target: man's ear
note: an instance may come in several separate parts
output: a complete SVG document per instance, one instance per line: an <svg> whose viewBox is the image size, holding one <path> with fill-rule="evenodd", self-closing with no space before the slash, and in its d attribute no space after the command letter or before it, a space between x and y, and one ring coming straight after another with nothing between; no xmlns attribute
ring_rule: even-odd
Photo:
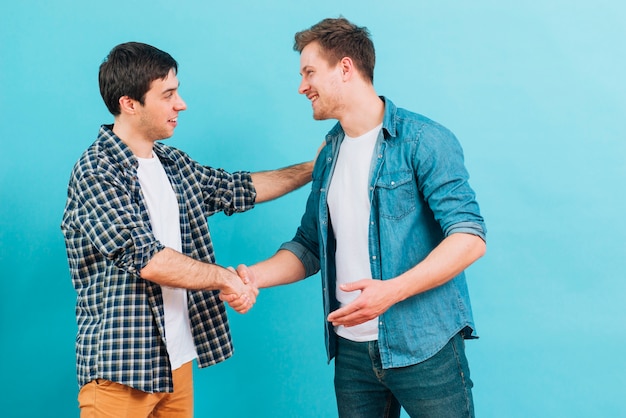
<svg viewBox="0 0 626 418"><path fill-rule="evenodd" d="M345 57L340 60L339 64L342 72L342 75L344 79L345 80L349 79L353 74L354 69L354 65L351 58L347 57Z"/></svg>
<svg viewBox="0 0 626 418"><path fill-rule="evenodd" d="M136 107L138 106L138 102L136 100L132 99L128 96L123 96L119 98L120 109L121 113L132 114L136 113Z"/></svg>

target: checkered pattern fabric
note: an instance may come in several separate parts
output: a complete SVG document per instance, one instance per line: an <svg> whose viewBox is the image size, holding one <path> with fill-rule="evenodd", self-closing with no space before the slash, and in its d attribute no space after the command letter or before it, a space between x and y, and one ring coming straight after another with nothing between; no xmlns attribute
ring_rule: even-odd
<svg viewBox="0 0 626 418"><path fill-rule="evenodd" d="M74 167L69 181L67 202L61 226L65 239L71 276L77 295L76 311L78 330L76 345L78 382L81 386L96 378L112 380L149 393L173 391L171 373L164 337L164 313L160 286L140 278L138 273L163 246L152 234L149 217L137 178L137 161L131 151L112 131L111 126L103 125L95 142L85 152ZM156 142L153 149L163 165L178 199L183 253L197 260L214 264L215 258L206 217L218 212L229 215L254 208L256 194L249 172L229 172L200 165L183 152ZM216 291L188 291L190 320L200 368L223 361L232 355L232 346L225 309Z"/></svg>

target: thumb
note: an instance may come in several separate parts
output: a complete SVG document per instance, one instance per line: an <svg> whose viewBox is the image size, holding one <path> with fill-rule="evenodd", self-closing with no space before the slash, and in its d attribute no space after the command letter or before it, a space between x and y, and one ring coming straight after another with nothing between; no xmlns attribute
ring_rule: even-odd
<svg viewBox="0 0 626 418"><path fill-rule="evenodd" d="M247 266L243 264L239 264L237 268L236 272L241 279L244 284L248 284L250 281L250 277Z"/></svg>

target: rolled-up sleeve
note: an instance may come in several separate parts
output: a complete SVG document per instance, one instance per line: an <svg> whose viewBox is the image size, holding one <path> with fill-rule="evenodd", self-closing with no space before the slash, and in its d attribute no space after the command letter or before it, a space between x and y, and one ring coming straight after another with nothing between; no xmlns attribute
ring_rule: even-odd
<svg viewBox="0 0 626 418"><path fill-rule="evenodd" d="M141 215L136 205L133 205L131 196L114 179L92 172L86 172L74 177L69 189L68 200L68 205L63 223L64 229L74 231L69 237L82 238L80 246L84 247L83 239L89 242L94 249L104 257L112 261L116 267L138 276L141 270L157 252L161 251L164 247L153 235L149 223Z"/></svg>
<svg viewBox="0 0 626 418"><path fill-rule="evenodd" d="M486 227L477 202L474 191L469 184L469 175L465 166L462 147L456 138L451 132L439 125L424 127L416 153L417 178L420 189L442 230L445 236L460 232L476 235L486 241Z"/></svg>
<svg viewBox="0 0 626 418"><path fill-rule="evenodd" d="M235 213L240 213L254 208L256 197L256 192L250 172L242 171L229 172L223 169L206 166L197 163L184 153L177 150L179 157L179 169L182 176L196 181L190 183L193 196L198 191L203 200L205 216L210 216L220 211L229 216Z"/></svg>
<svg viewBox="0 0 626 418"><path fill-rule="evenodd" d="M303 265L305 269L305 277L311 276L318 272L320 268L320 262L318 256L306 247L300 243L296 241L289 241L281 245L280 250L286 250L292 252L300 260Z"/></svg>
<svg viewBox="0 0 626 418"><path fill-rule="evenodd" d="M449 227L444 233L445 237L455 233L463 233L475 235L479 237L486 242L486 232L481 224L473 222L460 222Z"/></svg>
<svg viewBox="0 0 626 418"><path fill-rule="evenodd" d="M306 208L295 236L292 240L281 245L280 249L289 250L300 259L305 268L305 278L317 273L320 269L320 254L318 222L320 193L322 180L321 176L324 158L321 156L316 163L312 176L311 191L307 199ZM325 149L320 155L324 152L329 152Z"/></svg>

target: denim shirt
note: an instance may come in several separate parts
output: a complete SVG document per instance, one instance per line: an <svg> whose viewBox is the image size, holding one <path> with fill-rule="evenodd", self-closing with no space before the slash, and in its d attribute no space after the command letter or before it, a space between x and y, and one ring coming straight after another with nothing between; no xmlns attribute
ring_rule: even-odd
<svg viewBox="0 0 626 418"><path fill-rule="evenodd" d="M469 185L461 146L453 134L444 127L423 116L397 107L388 99L381 97L385 104L383 124L376 143L370 170L369 193L371 208L368 245L372 278L382 280L392 279L417 265L446 237L454 233L469 233L485 239L486 229L473 191ZM383 368L401 367L422 362L437 353L456 333L463 331L464 338L476 338L465 274L461 273L450 281L432 290L416 295L394 305L379 317L379 347ZM327 203L327 194L340 147L345 135L338 123L327 135L326 144L318 156L313 173L312 187L301 223L294 238L280 247L295 254L304 265L307 277L321 270L325 316L340 307L336 298L335 240ZM331 323L325 322L326 348L329 362L335 355L337 338Z"/></svg>

